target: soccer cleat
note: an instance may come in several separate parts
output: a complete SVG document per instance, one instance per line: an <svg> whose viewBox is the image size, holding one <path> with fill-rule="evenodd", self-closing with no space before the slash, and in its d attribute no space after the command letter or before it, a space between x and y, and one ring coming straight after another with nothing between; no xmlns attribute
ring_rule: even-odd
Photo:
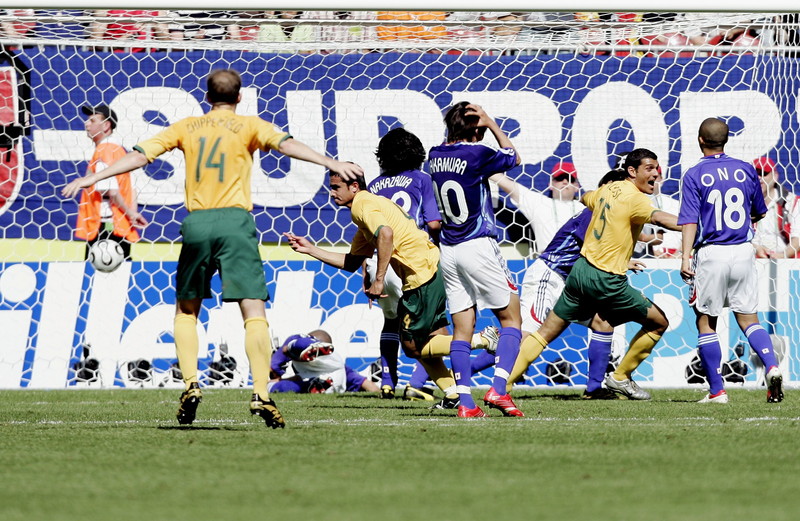
<svg viewBox="0 0 800 521"><path fill-rule="evenodd" d="M315 342L303 350L299 355L298 360L304 362L310 362L314 360L319 356L329 355L334 352L334 348L332 344L324 342Z"/></svg>
<svg viewBox="0 0 800 521"><path fill-rule="evenodd" d="M258 394L253 394L249 406L251 414L260 416L265 422L267 426L273 429L284 428L285 424L284 420L274 401L270 399L266 401L262 400Z"/></svg>
<svg viewBox="0 0 800 521"><path fill-rule="evenodd" d="M633 380L629 379L618 381L610 374L605 379L604 383L607 388L621 396L631 400L650 400L651 396L648 392L640 388Z"/></svg>
<svg viewBox="0 0 800 521"><path fill-rule="evenodd" d="M325 378L320 377L316 377L310 380L309 385L308 392L314 394L319 394L326 393L333 385L333 379L329 377Z"/></svg>
<svg viewBox="0 0 800 521"><path fill-rule="evenodd" d="M458 409L460 405L460 400L458 396L454 397L445 397L438 402L429 408L432 410L447 410Z"/></svg>
<svg viewBox="0 0 800 521"><path fill-rule="evenodd" d="M485 350L491 354L495 354L499 340L499 331L497 327L493 326L487 326L479 333L480 337L487 343Z"/></svg>
<svg viewBox="0 0 800 521"><path fill-rule="evenodd" d="M588 400L616 400L620 398L616 393L606 388L601 387L592 391L586 391L581 395L581 399Z"/></svg>
<svg viewBox="0 0 800 521"><path fill-rule="evenodd" d="M697 402L699 403L713 403L728 404L728 396L726 390L722 390L717 393L712 395L713 394L708 394L702 399Z"/></svg>
<svg viewBox="0 0 800 521"><path fill-rule="evenodd" d="M782 388L782 375L780 370L777 366L773 366L767 373L766 378L767 388L767 403L773 403L782 402L784 395Z"/></svg>
<svg viewBox="0 0 800 521"><path fill-rule="evenodd" d="M470 409L465 406L458 406L457 417L464 418L480 418L489 416L477 405L472 409Z"/></svg>
<svg viewBox="0 0 800 521"><path fill-rule="evenodd" d="M177 420L180 425L191 425L195 419L198 406L202 399L202 393L197 382L193 382L181 395L179 400L180 404L177 414Z"/></svg>
<svg viewBox="0 0 800 521"><path fill-rule="evenodd" d="M519 410L508 393L504 395L500 395L495 391L493 387L490 387L483 399L485 405L500 410L504 416L523 417L524 415L521 410Z"/></svg>
<svg viewBox="0 0 800 521"><path fill-rule="evenodd" d="M383 385L380 390L380 395L381 399L391 399L395 398L395 392L394 388L390 385Z"/></svg>
<svg viewBox="0 0 800 521"><path fill-rule="evenodd" d="M419 389L410 386L406 386L403 393L403 400L410 401L434 401L435 398L432 392L425 388Z"/></svg>

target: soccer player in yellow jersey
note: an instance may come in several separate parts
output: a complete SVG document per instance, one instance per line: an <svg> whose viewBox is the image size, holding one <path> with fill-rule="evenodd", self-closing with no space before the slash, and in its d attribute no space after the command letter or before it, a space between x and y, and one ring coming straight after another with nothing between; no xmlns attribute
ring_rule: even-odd
<svg viewBox="0 0 800 521"><path fill-rule="evenodd" d="M284 233L293 249L334 267L354 272L377 251L377 266L375 276L365 291L370 300L384 296L384 281L389 264L401 280L403 293L399 301L397 314L401 323L400 330L403 349L407 356L420 360L430 377L445 394L444 404L451 404L450 409L458 406L457 384L441 358L449 353L452 337L447 332L446 299L444 283L439 271L439 250L431 241L427 233L417 227L415 220L390 199L370 193L362 176L346 181L337 173L331 171L330 180L331 195L336 205L350 207L352 220L358 226L349 253L332 252L313 245L305 238L289 233Z"/></svg>
<svg viewBox="0 0 800 521"><path fill-rule="evenodd" d="M596 316L614 326L631 321L641 324L642 328L632 339L628 350L614 373L607 376L605 382L606 387L623 397L636 400L648 400L651 396L631 379L632 373L650 353L668 326L668 319L662 310L640 292L629 285L626 274L633 251L644 224L651 223L680 232L676 216L655 208L646 194L653 194L659 166L656 154L646 149L637 149L628 154L622 169L627 172L627 179L610 183L583 195L582 202L593 211L580 256L567 278L563 292L539 329L523 342L517 363L526 362L526 367L538 356L545 347L562 333L571 322L586 321Z"/></svg>
<svg viewBox="0 0 800 521"><path fill-rule="evenodd" d="M222 279L222 299L239 303L245 327L245 346L253 379L253 394L250 403L250 413L260 416L271 428L284 428L284 420L267 391L271 352L271 342L264 304L268 297L252 211L251 176L253 153L257 150L275 150L290 157L314 163L345 175L364 175L359 165L337 161L321 154L259 117L238 115L235 111L240 99L241 78L237 71L228 69L211 71L207 79L207 97L212 109L203 116L186 118L170 126L152 138L139 143L132 151L104 170L72 181L61 192L66 197L72 197L81 189L106 178L144 166L162 154L176 148L184 151L186 166L185 201L189 214L181 225L182 243L176 278L177 300L174 333L178 361L187 388L181 396L177 417L180 424L192 424L202 397L197 374L199 342L195 326L204 298L211 298L210 280L217 269Z"/></svg>

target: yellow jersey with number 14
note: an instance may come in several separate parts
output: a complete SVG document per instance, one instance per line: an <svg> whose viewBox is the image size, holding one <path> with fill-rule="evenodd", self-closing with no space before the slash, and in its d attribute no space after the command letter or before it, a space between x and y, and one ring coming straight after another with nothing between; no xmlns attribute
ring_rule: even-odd
<svg viewBox="0 0 800 521"><path fill-rule="evenodd" d="M252 211L251 178L254 151L259 150L277 149L284 140L292 137L288 133L280 131L272 124L256 116L243 116L226 109L214 109L202 116L185 118L171 125L153 137L137 144L134 148L145 155L150 162L165 152L178 148L184 152L186 169L185 192L185 206L190 211L218 208L237 207Z"/></svg>
<svg viewBox="0 0 800 521"><path fill-rule="evenodd" d="M607 184L585 195L583 199L584 204L594 212L586 233L581 253L593 267L611 273L626 275L627 267L644 224L650 222L653 212L658 210L652 206L651 200L630 181L624 180Z"/></svg>

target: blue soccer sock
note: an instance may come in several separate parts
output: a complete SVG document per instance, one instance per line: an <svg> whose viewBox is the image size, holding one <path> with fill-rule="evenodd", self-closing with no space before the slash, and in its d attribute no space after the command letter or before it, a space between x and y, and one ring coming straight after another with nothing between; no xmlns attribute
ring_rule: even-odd
<svg viewBox="0 0 800 521"><path fill-rule="evenodd" d="M698 337L698 353L710 387L709 393L715 395L724 389L724 385L721 373L721 349L718 337L716 333L700 334Z"/></svg>
<svg viewBox="0 0 800 521"><path fill-rule="evenodd" d="M745 334L751 347L756 353L764 365L765 373L773 366L778 366L778 362L773 349L771 338L764 328L758 323L754 323L745 330Z"/></svg>
<svg viewBox="0 0 800 521"><path fill-rule="evenodd" d="M454 340L451 342L450 355L452 371L457 385L457 390L460 400L460 405L470 409L474 409L476 405L471 394L471 362L470 357L471 347L470 342Z"/></svg>
<svg viewBox="0 0 800 521"><path fill-rule="evenodd" d="M389 385L394 389L396 387L398 378L397 373L399 342L399 333L382 332L380 338L380 343L381 383L382 386Z"/></svg>
<svg viewBox="0 0 800 521"><path fill-rule="evenodd" d="M586 387L586 392L591 392L600 388L605 376L611 356L611 352L613 332L599 332L590 330L588 349L588 377Z"/></svg>
<svg viewBox="0 0 800 521"><path fill-rule="evenodd" d="M495 355L484 350L480 350L480 351L476 356L471 359L471 370L473 375L495 364Z"/></svg>
<svg viewBox="0 0 800 521"><path fill-rule="evenodd" d="M287 380L279 380L269 388L270 392L288 392L301 393L301 387L300 382L295 381L286 379Z"/></svg>
<svg viewBox="0 0 800 521"><path fill-rule="evenodd" d="M417 389L420 389L424 387L429 377L427 372L423 365L417 361L414 368L407 385L410 387Z"/></svg>
<svg viewBox="0 0 800 521"><path fill-rule="evenodd" d="M497 349L495 371L492 386L498 394L503 395L507 394L506 390L507 382L510 373L513 368L520 350L521 332L519 328L507 327L500 329L500 334Z"/></svg>

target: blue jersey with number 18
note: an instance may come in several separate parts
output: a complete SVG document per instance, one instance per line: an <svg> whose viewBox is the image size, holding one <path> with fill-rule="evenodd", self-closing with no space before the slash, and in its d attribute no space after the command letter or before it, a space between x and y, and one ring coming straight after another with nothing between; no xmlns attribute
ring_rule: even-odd
<svg viewBox="0 0 800 521"><path fill-rule="evenodd" d="M517 156L515 150L508 148L499 149L480 143L457 142L450 144L443 144L430 149L428 170L434 183L434 190L443 219L440 240L445 245L459 244L475 238L487 236L496 237L497 232L488 179L493 174L506 171L516 166Z"/></svg>
<svg viewBox="0 0 800 521"><path fill-rule="evenodd" d="M756 171L752 165L744 161L722 154L717 154L704 157L684 174L681 183L681 203L678 224L697 224L698 230L695 240L694 248L709 244L732 245L750 241L753 236L751 216L757 217L765 214L767 210Z"/></svg>

